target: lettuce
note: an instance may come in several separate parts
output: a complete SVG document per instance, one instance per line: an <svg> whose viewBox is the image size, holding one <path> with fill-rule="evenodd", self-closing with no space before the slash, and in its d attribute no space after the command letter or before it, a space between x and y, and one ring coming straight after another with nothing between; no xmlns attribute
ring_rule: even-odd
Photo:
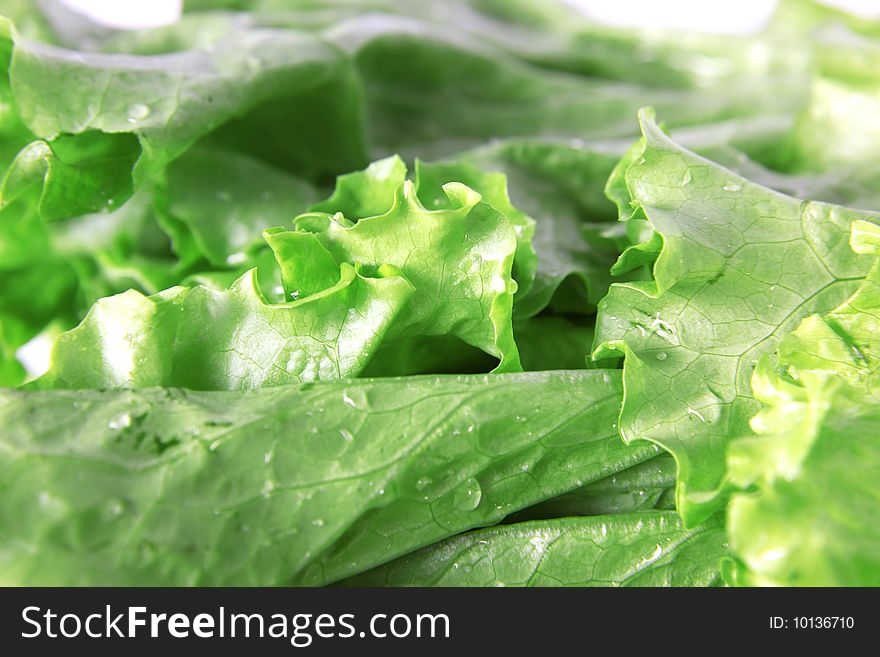
<svg viewBox="0 0 880 657"><path fill-rule="evenodd" d="M619 371L588 371L366 380L282 386L247 392L196 392L163 387L133 391L4 391L0 403L4 431L0 437L0 476L10 491L0 502L0 564L5 584L318 584L332 582L461 531L498 522L512 512L595 481L656 455L651 445L627 447L618 439L614 426L620 398ZM22 518L21 508L35 510Z"/></svg>
<svg viewBox="0 0 880 657"><path fill-rule="evenodd" d="M685 530L675 512L653 513L623 513L607 517L563 518L542 522L536 521L481 530L454 537L346 581L345 585L368 586L643 586L713 586L719 578L719 560L726 552L723 524L715 520L703 526Z"/></svg>
<svg viewBox="0 0 880 657"><path fill-rule="evenodd" d="M678 464L677 502L687 522L698 522L722 503L716 492L724 485L726 446L730 438L748 432L748 422L758 409L749 380L761 355L771 353L782 336L808 314L834 308L851 294L868 270L870 259L853 255L846 243L851 224L873 215L823 203L795 200L749 181L678 146L660 130L650 113L641 113L643 137L608 182L633 211L624 221L639 223L651 236L623 253L618 265L631 266L645 258L653 259L653 280L614 284L599 307L594 357L624 354L625 399L621 413L621 435L626 441L649 438L672 453Z"/></svg>
<svg viewBox="0 0 880 657"><path fill-rule="evenodd" d="M783 1L764 31L744 38L599 26L563 4L524 0L309 0L190 0L178 24L145 30L116 30L95 23L61 3L0 0L0 478L0 583L17 585L588 586L880 585L878 496L880 415L880 171L876 164L880 24L804 1ZM48 342L47 367L32 357Z"/></svg>
<svg viewBox="0 0 880 657"><path fill-rule="evenodd" d="M845 586L880 584L880 565L875 548L879 540L877 520L880 492L875 484L880 468L880 406L878 402L880 355L880 267L877 263L852 297L830 313L810 316L780 342L776 362L764 359L754 374L753 387L766 407L751 421L758 436L733 442L728 458L732 481L742 488L755 487L754 493L736 495L731 503L729 529L737 562L730 576L735 583L786 585L815 584ZM850 242L857 253L880 256L880 225L861 221L854 223Z"/></svg>

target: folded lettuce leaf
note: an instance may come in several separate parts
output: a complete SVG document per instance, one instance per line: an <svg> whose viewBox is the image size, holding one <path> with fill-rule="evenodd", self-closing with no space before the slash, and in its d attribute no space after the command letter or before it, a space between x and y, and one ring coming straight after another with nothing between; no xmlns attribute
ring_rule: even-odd
<svg viewBox="0 0 880 657"><path fill-rule="evenodd" d="M529 294L535 280L538 258L533 243L535 232L535 220L513 205L508 194L507 178L504 174L481 169L467 162L429 163L416 160L414 185L419 198L426 207L434 209L449 207L450 201L444 185L453 182L461 183L480 193L483 201L507 218L514 227L517 243L513 264L512 275L517 284L515 303Z"/></svg>
<svg viewBox="0 0 880 657"><path fill-rule="evenodd" d="M728 552L722 520L718 516L697 527L685 529L674 510L534 521L479 530L451 538L345 581L350 586L711 586L719 580L721 558Z"/></svg>
<svg viewBox="0 0 880 657"><path fill-rule="evenodd" d="M612 218L611 207L601 192L605 180L620 156L614 146L587 143L582 140L507 139L495 142L447 160L441 165L422 165L435 167L443 166L451 172L459 171L462 164L467 163L482 170L501 173L507 178L511 202L535 224L529 231L537 263L533 266L532 283L519 288L515 297L514 312L517 318L531 317L551 305L564 312L584 314L594 312L597 303L606 294L610 281L609 270L618 253L615 243L598 235ZM591 222L599 228L590 235L585 232ZM518 252L515 265L524 259Z"/></svg>
<svg viewBox="0 0 880 657"><path fill-rule="evenodd" d="M0 500L0 570L4 584L101 585L246 585L319 584L337 581L462 531L495 523L515 511L598 480L655 456L657 449L647 443L626 447L614 430L621 389L619 370L365 380L285 386L246 392L197 392L170 388L129 391L3 391L0 396L0 479L6 492Z"/></svg>
<svg viewBox="0 0 880 657"><path fill-rule="evenodd" d="M259 288L255 270L248 271L227 290L216 290L203 286L170 288L147 298L133 290L98 301L79 326L57 337L52 351L49 371L32 385L41 388L138 388L158 386L177 386L200 390L237 390L355 376L362 370L413 293L411 285L393 267L383 266L370 276L359 274L352 265L343 263L336 284L302 300L273 304L266 302Z"/></svg>
<svg viewBox="0 0 880 657"><path fill-rule="evenodd" d="M687 524L697 523L723 502L716 495L725 482L725 449L731 437L749 433L748 421L759 408L748 383L761 355L772 353L779 341L808 314L832 310L853 292L870 267L870 258L853 253L846 244L852 222L874 215L822 203L798 200L757 185L677 145L660 130L649 111L640 115L643 137L622 162L609 183L621 208L628 206L639 230L648 227L648 245L656 254L652 281L613 284L608 297L599 304L594 358L624 355L625 397L619 424L624 440L651 439L673 454L678 464L677 505Z"/></svg>
<svg viewBox="0 0 880 657"><path fill-rule="evenodd" d="M880 486L880 350L880 267L877 263L851 299L830 313L810 316L780 342L775 364L765 357L753 377L752 386L765 407L751 422L757 435L732 442L728 456L731 482L749 491L735 495L730 504L728 527L735 561L727 576L734 583L743 585L880 586ZM853 224L851 243L859 253L880 256L880 225L860 220Z"/></svg>
<svg viewBox="0 0 880 657"><path fill-rule="evenodd" d="M628 513L656 509L674 509L675 462L669 454L661 454L656 457L579 489L528 508L505 519L505 523L561 518L573 516L585 516Z"/></svg>
<svg viewBox="0 0 880 657"><path fill-rule="evenodd" d="M361 166L365 160L361 132L359 92L349 63L338 50L313 35L297 31L262 28L245 21L230 21L222 36L222 47L217 43L183 43L177 52L145 55L80 52L22 38L5 19L0 34L11 54L8 75L17 110L25 126L41 140L37 148L57 153L62 147L77 154L97 149L97 155L88 162L113 185L81 185L82 167L62 168L65 158L58 156L58 176L46 178L43 194L49 219L80 215L85 204L92 210L102 202L119 202L209 132L212 144L235 150L246 150L266 163L314 179ZM66 204L56 200L65 187L80 186L80 193ZM281 142L264 138L273 132L287 135ZM124 158L129 165L110 165L109 157Z"/></svg>
<svg viewBox="0 0 880 657"><path fill-rule="evenodd" d="M184 264L204 263L213 270L224 270L252 260L254 251L266 247L261 235L263 229L285 221L305 210L320 197L320 191L306 181L243 153L197 145L169 165L154 193L156 210L162 227L171 236L176 254Z"/></svg>
<svg viewBox="0 0 880 657"><path fill-rule="evenodd" d="M343 207L359 214L349 217L340 212L310 212L294 219L294 230L273 227L264 234L278 261L284 288L289 297L305 299L335 281L340 263L357 263L360 267L375 268L385 264L396 266L415 288L415 294L389 328L389 340L438 335L452 335L498 359L499 372L521 369L512 330L512 303L517 284L512 277L513 262L518 250L517 232L509 218L484 201L482 195L458 181L442 184L443 199L424 207L413 182L398 180L389 208L381 215L365 216L358 211L379 209L371 179L388 169L390 180L402 178L405 168L393 158L355 176L342 179L335 195L317 207L335 211L332 200L340 200ZM380 179L380 192L391 188L387 178Z"/></svg>

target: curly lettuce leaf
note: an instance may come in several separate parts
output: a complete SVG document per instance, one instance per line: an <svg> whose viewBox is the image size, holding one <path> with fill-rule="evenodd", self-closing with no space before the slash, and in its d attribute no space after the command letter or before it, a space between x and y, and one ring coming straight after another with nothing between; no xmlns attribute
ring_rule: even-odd
<svg viewBox="0 0 880 657"><path fill-rule="evenodd" d="M419 198L426 207L436 209L449 207L450 199L444 188L446 184L453 182L461 183L478 192L484 202L506 217L514 227L517 243L513 264L512 275L517 284L514 304L529 293L535 279L538 260L533 243L536 221L513 205L508 194L507 177L501 173L482 170L466 162L448 162L426 163L417 159L415 166L415 186Z"/></svg>
<svg viewBox="0 0 880 657"><path fill-rule="evenodd" d="M451 538L345 581L350 586L707 586L715 584L719 578L719 562L727 552L723 523L716 517L697 527L686 530L675 512L666 511L534 521L479 530Z"/></svg>
<svg viewBox="0 0 880 657"><path fill-rule="evenodd" d="M655 442L674 455L678 465L677 506L688 524L697 523L722 503L717 494L725 479L724 456L731 437L749 433L748 421L758 408L749 385L750 377L761 355L772 353L781 338L809 314L833 309L850 295L867 272L870 258L853 254L846 242L852 222L872 215L832 205L794 199L757 185L680 147L661 131L649 112L641 112L643 138L616 174L624 179L609 183L628 194L638 220L647 222L663 245L653 267L653 281L614 284L599 308L594 357L624 355L625 397L620 419L621 436L627 441L645 438Z"/></svg>
<svg viewBox="0 0 880 657"><path fill-rule="evenodd" d="M652 457L657 451L651 445L625 446L613 430L621 392L619 373L593 371L365 380L285 386L246 392L195 392L168 388L133 391L3 391L0 395L0 478L7 493L0 500L0 566L5 584L102 585L251 585L322 584L345 578L457 533L495 523L516 510L585 485Z"/></svg>
<svg viewBox="0 0 880 657"><path fill-rule="evenodd" d="M294 302L268 304L259 290L255 269L244 274L229 290L215 290L204 286L170 288L148 298L133 290L97 301L79 327L58 336L52 350L50 370L33 385L40 388L139 388L157 386L177 386L200 390L236 390L354 376L364 368L400 310L406 306L414 289L393 267L381 267L372 277L359 274L352 265L342 264L337 283L319 293Z"/></svg>
<svg viewBox="0 0 880 657"><path fill-rule="evenodd" d="M129 135L109 135L95 131L88 131L76 136L61 135L49 142L41 140L32 142L20 151L7 169L0 188L0 208L33 187L40 187L40 193L37 208L42 219L51 221L107 209L124 202L131 196L133 189L131 170L140 155L140 149L135 138Z"/></svg>
<svg viewBox="0 0 880 657"><path fill-rule="evenodd" d="M278 227L265 231L265 236L278 261L286 294L303 300L335 281L340 263L354 263L371 269L387 263L398 268L417 291L389 329L389 340L438 335L452 335L498 359L499 372L521 369L512 330L512 304L517 285L511 274L517 247L517 234L509 219L484 201L479 193L458 182L442 185L448 201L435 209L426 208L419 199L414 183L406 180L395 189L391 206L384 214L363 217L314 212L296 217L293 231ZM373 202L370 170L359 177L342 179L340 189L350 191L353 186L366 190L367 199L350 204L366 207ZM326 202L319 207L331 208Z"/></svg>
<svg viewBox="0 0 880 657"><path fill-rule="evenodd" d="M610 218L608 201L601 195L601 188L619 156L615 149L586 143L582 140L562 141L527 139L509 139L490 144L449 160L447 166L466 162L485 170L501 173L507 178L511 203L534 222L532 242L536 260L532 283L519 289L515 298L514 311L518 318L531 317L550 305L563 312L586 314L593 311L610 284L609 269L618 252L612 240L587 232L591 222L601 230ZM516 265L522 259L518 251Z"/></svg>
<svg viewBox="0 0 880 657"><path fill-rule="evenodd" d="M752 421L758 436L732 443L729 456L731 481L742 486L753 486L755 492L735 494L729 506L729 532L732 550L737 559L727 576L735 584L753 586L880 586L880 561L876 548L880 540L878 516L880 497L876 483L880 474L880 397L849 385L840 376L815 378L803 372L798 386L778 376L769 366L756 372L754 384L767 408Z"/></svg>
<svg viewBox="0 0 880 657"><path fill-rule="evenodd" d="M856 293L833 312L808 317L779 344L775 366L766 357L756 371L751 384L764 407L751 423L757 435L732 442L728 456L731 482L754 492L735 494L730 504L728 528L736 561L727 576L735 583L743 585L880 586L880 558L875 547L880 543L880 489L876 484L880 473L880 263L876 263ZM854 222L850 243L858 253L880 256L880 225L865 221Z"/></svg>

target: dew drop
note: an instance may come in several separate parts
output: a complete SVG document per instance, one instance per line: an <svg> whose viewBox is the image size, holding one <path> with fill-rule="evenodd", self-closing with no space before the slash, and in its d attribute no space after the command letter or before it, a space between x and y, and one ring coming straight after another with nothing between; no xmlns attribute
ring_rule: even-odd
<svg viewBox="0 0 880 657"><path fill-rule="evenodd" d="M127 411L116 416L108 422L108 427L112 430L118 430L126 428L131 426L131 416Z"/></svg>
<svg viewBox="0 0 880 657"><path fill-rule="evenodd" d="M674 330L671 324L660 317L658 313L654 318L651 324L651 330L660 337L670 342L674 336Z"/></svg>
<svg viewBox="0 0 880 657"><path fill-rule="evenodd" d="M724 185L723 188L725 191L732 192L739 192L742 188L740 184L733 182L731 182Z"/></svg>
<svg viewBox="0 0 880 657"><path fill-rule="evenodd" d="M432 479L428 477L420 477L416 482L415 486L417 490L421 491L428 487L432 483Z"/></svg>
<svg viewBox="0 0 880 657"><path fill-rule="evenodd" d="M342 399L345 404L353 408L357 408L357 406L354 400L350 397L347 394L343 393Z"/></svg>
<svg viewBox="0 0 880 657"><path fill-rule="evenodd" d="M319 528L325 526L325 521L321 518L317 518L313 520L311 524L315 527Z"/></svg>
<svg viewBox="0 0 880 657"><path fill-rule="evenodd" d="M540 553L544 552L547 546L547 541L546 537L542 536L535 536L528 541L532 546L535 551L536 552Z"/></svg>
<svg viewBox="0 0 880 657"><path fill-rule="evenodd" d="M128 123L133 124L144 120L149 117L151 111L149 107L142 103L135 103L128 108L127 115L127 119Z"/></svg>
<svg viewBox="0 0 880 657"><path fill-rule="evenodd" d="M684 174L681 182L682 186L686 186L690 183L692 179L691 170L687 169Z"/></svg>
<svg viewBox="0 0 880 657"><path fill-rule="evenodd" d="M349 430L345 429L341 429L339 432L341 436L345 441L350 443L354 440L354 436L353 435Z"/></svg>
<svg viewBox="0 0 880 657"><path fill-rule="evenodd" d="M666 352L658 352L656 355L657 360L662 361L666 360L668 356Z"/></svg>
<svg viewBox="0 0 880 657"><path fill-rule="evenodd" d="M460 511L471 511L475 509L479 506L482 496L482 490L478 481L473 478L469 478L456 490L453 496L453 504L456 509Z"/></svg>

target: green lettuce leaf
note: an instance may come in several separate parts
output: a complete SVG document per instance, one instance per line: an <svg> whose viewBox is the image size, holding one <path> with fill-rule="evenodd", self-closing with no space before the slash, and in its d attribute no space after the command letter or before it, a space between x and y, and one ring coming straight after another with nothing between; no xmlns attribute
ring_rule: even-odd
<svg viewBox="0 0 880 657"><path fill-rule="evenodd" d="M880 268L877 262L854 296L829 314L810 316L779 343L776 367L766 357L753 375L753 390L766 407L751 421L757 435L732 442L728 456L731 482L743 488L751 487L755 492L734 495L729 507L729 531L736 560L727 577L740 585L880 586L880 558L875 547L880 543L880 490L877 485L880 469ZM854 222L851 243L858 253L880 256L880 225L864 221Z"/></svg>
<svg viewBox="0 0 880 657"><path fill-rule="evenodd" d="M871 118L880 108L880 76L877 66L880 61L880 39L857 34L838 24L820 33L816 50L817 75L813 79L809 106L799 115L797 125L791 137L785 164L788 168L800 171L826 171L841 167L857 171L859 166L870 166L874 161L872 145L880 138L880 130Z"/></svg>
<svg viewBox="0 0 880 657"><path fill-rule="evenodd" d="M5 391L0 394L0 475L6 493L0 500L0 570L5 584L136 585L246 585L318 584L337 581L459 532L495 523L515 511L598 480L656 455L651 445L624 446L613 427L622 392L619 371L592 371L368 380L286 386L246 392L197 392L167 388L132 391Z"/></svg>
<svg viewBox="0 0 880 657"><path fill-rule="evenodd" d="M880 586L880 559L877 554L880 498L876 482L880 472L880 398L844 384L840 378L813 379L804 373L799 387L767 370L756 372L754 383L767 407L752 423L759 436L732 443L729 457L732 482L757 487L753 493L735 495L729 506L729 531L732 549L738 560L727 577L735 584L753 586Z"/></svg>
<svg viewBox="0 0 880 657"><path fill-rule="evenodd" d="M652 512L528 522L485 529L453 537L346 581L345 585L360 586L705 586L716 584L720 573L719 564L727 549L723 524L718 516L695 528L684 529L676 512Z"/></svg>
<svg viewBox="0 0 880 657"><path fill-rule="evenodd" d="M589 357L594 334L591 322L560 316L548 314L514 322L514 333L524 371L532 371L562 369L579 369L595 366Z"/></svg>
<svg viewBox="0 0 880 657"><path fill-rule="evenodd" d="M517 245L513 263L512 275L517 284L515 303L530 292L535 278L538 260L533 243L536 221L513 205L508 195L507 178L504 174L483 170L465 162L433 163L429 164L417 159L415 167L415 185L419 198L426 207L433 209L450 208L450 199L445 189L446 184L456 182L466 185L480 194L483 201L507 218L513 226L516 235Z"/></svg>
<svg viewBox="0 0 880 657"><path fill-rule="evenodd" d="M364 84L364 101L373 156L397 152L406 158L441 159L478 146L494 138L536 136L592 140L624 137L633 135L632 117L646 102L655 105L674 127L759 114L795 112L805 103L807 86L802 75L769 76L759 84L728 78L726 84L670 89L549 70L523 61L502 50L490 47L483 34L468 34L458 25L453 27L407 17L389 16L381 22L369 16L344 21L324 35L349 53ZM628 79L637 78L639 68L634 66ZM449 102L454 102L457 112L448 112Z"/></svg>
<svg viewBox="0 0 880 657"><path fill-rule="evenodd" d="M454 163L470 162L483 170L496 171L508 177L510 198L515 206L534 219L532 244L537 258L533 283L519 289L515 298L514 311L517 317L531 317L549 305L563 312L586 313L594 311L597 303L605 294L611 281L609 270L618 253L613 240L601 237L602 230L612 218L609 204L600 191L620 154L614 147L589 144L582 140L562 141L527 139L509 139L486 145L449 161L449 167L455 171ZM587 229L591 221L600 229L587 236ZM515 264L522 260L519 251Z"/></svg>
<svg viewBox="0 0 880 657"><path fill-rule="evenodd" d="M214 290L204 286L170 288L148 298L133 290L98 301L78 327L57 337L53 347L49 371L34 384L40 388L137 388L157 386L177 386L200 390L236 390L354 376L365 366L399 312L412 296L413 288L394 268L383 266L372 277L359 274L352 265L342 264L337 283L316 294L297 301L269 305L260 293L255 269L245 274L228 290Z"/></svg>
<svg viewBox="0 0 880 657"><path fill-rule="evenodd" d="M851 294L867 271L870 259L853 254L846 242L852 222L870 215L841 207L790 198L753 183L678 146L661 131L648 111L641 113L643 138L618 170L609 187L627 192L635 219L655 230L661 249L653 268L654 281L615 284L599 308L594 357L624 355L625 398L620 420L621 434L626 441L644 438L654 441L675 456L678 466L677 505L689 525L697 522L721 504L715 493L724 483L726 446L731 437L749 433L748 421L758 408L748 381L761 355L773 352L779 340L809 314L833 309Z"/></svg>
<svg viewBox="0 0 880 657"><path fill-rule="evenodd" d="M158 193L157 209L163 227L173 240L178 257L185 263L196 263L203 259L213 269L223 269L248 262L255 250L266 247L261 235L264 229L287 220L303 211L318 198L318 191L309 183L247 155L203 146L195 146L168 166Z"/></svg>
<svg viewBox="0 0 880 657"><path fill-rule="evenodd" d="M457 182L442 185L448 201L432 210L423 206L414 183L405 180L395 188L392 206L381 215L347 217L341 213L313 212L295 218L293 231L282 228L269 229L264 234L278 261L285 290L290 297L305 299L335 281L340 263L354 263L371 269L387 263L398 268L417 291L389 329L389 339L451 334L499 359L498 371L519 370L520 365L512 330L512 304L517 285L511 276L518 238L511 222L469 187ZM345 200L346 208L376 208L371 180L378 169L391 168L399 176L404 171L392 160L358 176L343 179L335 197L356 196ZM354 189L367 189L364 200ZM318 207L330 208L328 201Z"/></svg>
<svg viewBox="0 0 880 657"><path fill-rule="evenodd" d="M361 166L365 160L360 130L359 94L349 62L336 49L312 35L292 30L272 30L230 20L221 43L184 43L178 52L146 55L78 52L28 40L4 24L13 45L9 70L11 88L23 123L54 150L59 139L77 152L89 149L88 139L98 142L104 151L117 152L109 145L125 144L124 156L137 159L135 166L104 167L102 171L125 178L136 188L210 132L209 143L235 150L243 150L276 167L314 179ZM80 208L53 207L52 217L75 216ZM101 197L86 187L78 202L92 204ZM283 143L263 138L268 134L286 133ZM65 171L58 174L57 186L77 185L76 180L65 184Z"/></svg>
<svg viewBox="0 0 880 657"><path fill-rule="evenodd" d="M506 519L506 523L580 516L629 513L657 508L674 508L669 506L675 482L675 461L667 454L663 454L582 488L523 510Z"/></svg>

